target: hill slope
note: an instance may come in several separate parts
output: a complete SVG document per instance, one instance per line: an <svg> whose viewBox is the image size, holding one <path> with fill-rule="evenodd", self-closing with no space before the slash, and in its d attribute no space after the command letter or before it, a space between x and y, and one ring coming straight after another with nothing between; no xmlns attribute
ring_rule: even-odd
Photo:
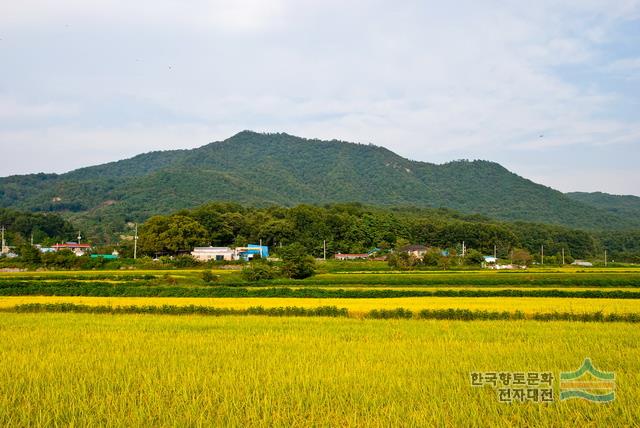
<svg viewBox="0 0 640 428"><path fill-rule="evenodd" d="M588 193L582 192L574 192L565 194L570 198L579 202L620 215L631 218L640 218L640 197L631 195L615 195L599 192Z"/></svg>
<svg viewBox="0 0 640 428"><path fill-rule="evenodd" d="M640 226L639 220L600 208L595 208L555 190L532 182L510 172L498 164L485 161L458 161L440 165L408 160L382 147L334 141L309 140L285 134L262 134L244 131L228 139L191 150L180 150L148 153L125 160L77 170L64 174L38 174L0 178L0 206L40 211L60 211L105 227L131 220L142 220L150 215L198 205L213 200L227 200L257 205L309 203L354 202L385 206L447 207L467 213L477 213L501 219L531 221L592 229L620 229Z"/></svg>

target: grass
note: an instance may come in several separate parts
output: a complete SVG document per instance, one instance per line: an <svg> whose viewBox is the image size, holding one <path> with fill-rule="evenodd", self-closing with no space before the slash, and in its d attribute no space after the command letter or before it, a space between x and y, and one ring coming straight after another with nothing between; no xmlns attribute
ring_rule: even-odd
<svg viewBox="0 0 640 428"><path fill-rule="evenodd" d="M526 314L560 312L588 313L601 311L606 314L615 313L621 314L640 313L640 301L624 299L536 298L512 298L416 297L380 299L347 299L335 298L327 299L305 298L201 298L123 297L29 296L12 296L10 297L0 297L0 308L7 308L22 304L35 303L45 304L50 303L71 303L84 305L131 306L193 305L223 308L246 309L250 307L261 306L265 308L290 307L313 308L323 306L334 306L347 309L352 314L363 314L372 310L404 308L415 312L425 309L463 309L487 311L520 311Z"/></svg>
<svg viewBox="0 0 640 428"><path fill-rule="evenodd" d="M640 392L640 331L632 324L517 321L454 321L370 320L311 318L222 317L135 315L102 316L83 314L0 314L0 426L53 425L106 426L400 426L634 426L640 418L636 398ZM613 403L601 405L575 400L542 405L529 403L505 405L497 402L495 390L470 387L470 371L553 371L556 378L560 371L576 370L587 355L599 369L616 372L617 398Z"/></svg>

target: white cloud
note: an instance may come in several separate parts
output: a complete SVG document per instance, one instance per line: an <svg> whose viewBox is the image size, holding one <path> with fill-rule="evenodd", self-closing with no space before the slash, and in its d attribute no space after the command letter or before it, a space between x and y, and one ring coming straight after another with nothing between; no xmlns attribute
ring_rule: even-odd
<svg viewBox="0 0 640 428"><path fill-rule="evenodd" d="M239 131L239 129L223 128L211 128L195 125L183 125L179 126L161 126L151 129L140 126L129 127L120 129L91 129L56 127L34 130L12 131L0 131L0 147L10 147L14 162L2 164L3 175L25 173L24 168L16 161L22 159L29 161L30 172L64 172L81 167L119 160L149 151L194 148Z"/></svg>
<svg viewBox="0 0 640 428"><path fill-rule="evenodd" d="M278 23L284 11L284 2L280 0L194 0L187 2L172 0L159 1L149 0L128 1L120 0L58 0L54 2L38 0L24 0L3 5L3 13L0 17L0 23L3 27L11 29L27 28L34 29L44 25L72 30L77 26L85 26L88 21L116 24L120 29L122 25L136 25L140 28L170 29L178 26L199 31L207 28L233 32L242 31L252 32L266 29Z"/></svg>
<svg viewBox="0 0 640 428"><path fill-rule="evenodd" d="M14 97L4 97L0 95L0 121L11 120L38 119L43 119L76 115L79 111L78 106L50 101L42 103L26 103L19 100Z"/></svg>
<svg viewBox="0 0 640 428"><path fill-rule="evenodd" d="M636 57L632 58L626 58L617 60L603 67L603 71L623 78L630 81L635 81L640 80L640 57Z"/></svg>

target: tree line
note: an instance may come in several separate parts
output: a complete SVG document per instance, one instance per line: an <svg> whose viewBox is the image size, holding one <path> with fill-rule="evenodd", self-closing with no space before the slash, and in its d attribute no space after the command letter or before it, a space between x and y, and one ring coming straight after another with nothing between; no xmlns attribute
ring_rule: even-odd
<svg viewBox="0 0 640 428"><path fill-rule="evenodd" d="M309 254L322 257L325 247L329 255L337 253L363 253L377 247L382 252L411 243L421 244L434 247L457 249L464 241L466 248L485 254L497 253L499 257L509 257L515 249L523 248L536 255L544 244L546 256L552 257L564 250L566 258L586 258L596 256L601 245L594 235L584 231L555 226L518 222L501 222L474 215L462 215L446 209L384 209L355 204L336 204L323 206L303 205L284 207L253 208L233 203L211 203L191 210L182 210L170 215L150 217L140 228L139 252L149 255L185 253L197 246L238 246L261 242L275 249L295 243L304 247Z"/></svg>
<svg viewBox="0 0 640 428"><path fill-rule="evenodd" d="M360 204L302 205L291 207L276 206L259 208L232 203L217 202L170 214L151 217L140 226L138 255L175 255L190 252L196 245L238 246L261 242L277 252L279 248L296 243L302 246L309 255L323 257L325 240L327 254L344 253L363 253L377 247L382 253L411 243L460 252L462 241L468 250L487 255L497 252L498 258L510 258L521 248L538 258L543 245L546 263L558 261L563 250L566 260L577 259L600 258L606 247L610 260L640 262L640 231L612 232L589 232L557 226L520 222L506 222L493 220L479 215L466 215L447 209L403 208L377 208ZM71 223L58 214L22 212L8 209L0 209L0 225L5 226L7 242L20 253L22 247L29 245L32 236L35 243L47 245L57 242L74 240L78 232ZM117 249L123 257L131 257L133 253L133 239L121 239L120 244L98 249L104 253Z"/></svg>

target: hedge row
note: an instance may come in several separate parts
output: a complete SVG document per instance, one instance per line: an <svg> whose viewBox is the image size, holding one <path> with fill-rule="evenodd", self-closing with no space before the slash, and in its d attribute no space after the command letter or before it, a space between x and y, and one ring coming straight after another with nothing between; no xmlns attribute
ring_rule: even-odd
<svg viewBox="0 0 640 428"><path fill-rule="evenodd" d="M221 308L191 305L185 306L170 305L154 306L147 305L143 306L112 306L100 305L96 306L68 303L56 303L50 304L30 303L2 309L6 312L30 313L37 312L62 312L106 314L138 314L201 315L219 316L228 315L258 315L278 317L292 316L305 317L323 316L328 317L344 317L348 316L347 308L338 308L334 306L325 306L313 308L293 307L283 307L265 308L261 306L256 306L245 309Z"/></svg>
<svg viewBox="0 0 640 428"><path fill-rule="evenodd" d="M465 309L442 309L432 310L426 309L415 313L410 310L402 308L382 310L372 310L365 315L365 318L374 319L425 319L448 320L516 320L528 319L542 321L570 321L593 322L621 322L640 323L640 313L620 314L615 313L605 314L601 312L581 313L565 312L535 313L527 315L520 311L511 312L485 311L477 310L473 311Z"/></svg>

